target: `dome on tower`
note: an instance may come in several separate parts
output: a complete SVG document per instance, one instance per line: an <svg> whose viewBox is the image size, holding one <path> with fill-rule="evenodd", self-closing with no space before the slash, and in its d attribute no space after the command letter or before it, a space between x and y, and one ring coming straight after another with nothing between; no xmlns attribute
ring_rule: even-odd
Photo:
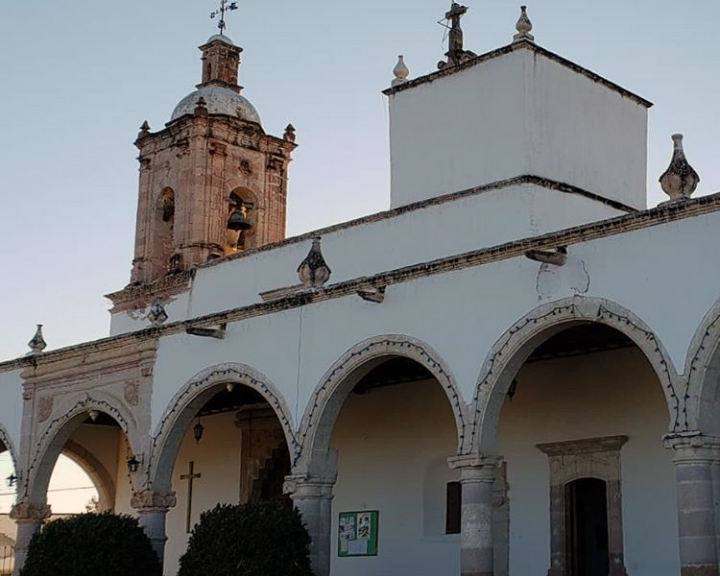
<svg viewBox="0 0 720 576"><path fill-rule="evenodd" d="M202 86L181 100L172 113L171 122L183 116L193 114L199 99L203 97L209 115L224 115L255 123L261 125L261 119L255 107L245 98L230 88L214 85Z"/></svg>

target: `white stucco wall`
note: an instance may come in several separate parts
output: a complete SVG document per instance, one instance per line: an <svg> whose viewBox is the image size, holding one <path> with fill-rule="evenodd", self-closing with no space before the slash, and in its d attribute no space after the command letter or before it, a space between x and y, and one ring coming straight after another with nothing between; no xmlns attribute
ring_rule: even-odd
<svg viewBox="0 0 720 576"><path fill-rule="evenodd" d="M425 576L459 574L460 535L445 535L445 508L446 482L459 480L459 473L448 470L446 458L454 453L456 446L455 426L448 403L439 385L434 381L422 381L376 389L362 395L351 394L344 406L334 432L332 446L338 450L338 479L334 492L332 542L332 573L344 576L393 576L404 573ZM364 510L379 510L379 532L378 555L374 557L337 557L338 513Z"/></svg>
<svg viewBox="0 0 720 576"><path fill-rule="evenodd" d="M638 208L645 208L647 113L645 106L590 78L540 53L522 48L443 77L390 95L391 206L395 207L524 174L532 174L567 183Z"/></svg>
<svg viewBox="0 0 720 576"><path fill-rule="evenodd" d="M621 451L621 481L625 560L628 573L637 576L671 576L679 573L679 552L677 540L677 514L675 474L671 453L663 448L661 438L667 429L668 418L660 385L638 349L624 349L619 351L527 364L517 375L518 386L515 396L505 402L499 426L499 450L507 461L510 507L510 574L518 575L545 573L550 566L549 471L547 456L536 448L536 444L626 434L630 438Z"/></svg>
<svg viewBox="0 0 720 576"><path fill-rule="evenodd" d="M199 521L201 512L214 508L219 503L238 504L240 489L240 441L241 431L233 424L234 412L206 418L203 424L205 428L202 441L198 444L194 439L191 430L186 436L181 446L173 473L173 488L177 496L177 506L167 514L167 529L168 541L166 546L164 574L173 575L177 573L180 556L185 552L189 535L185 531L188 496L188 480L181 480L180 476L188 473L190 460L194 462L194 472L202 477L194 481L193 492L191 526Z"/></svg>
<svg viewBox="0 0 720 576"><path fill-rule="evenodd" d="M619 210L582 196L542 188L536 185L519 185L474 195L400 214L392 218L337 230L324 235L322 243L323 254L333 272L331 282L336 283L376 273L496 245L620 215ZM261 302L260 292L295 285L299 282L296 270L310 248L308 240L198 269L189 293L172 298L166 306L169 322L176 321ZM149 326L142 314L117 313L112 315L111 333L116 334Z"/></svg>
<svg viewBox="0 0 720 576"><path fill-rule="evenodd" d="M153 397L153 429L176 391L202 369L224 362L243 362L264 374L280 389L293 413L296 426L300 422L307 402L325 373L345 352L363 340L382 334L407 334L428 343L449 366L467 402L473 397L481 366L495 342L522 317L541 304L577 294L608 299L632 311L652 329L667 350L677 370L682 373L691 338L719 294L720 270L714 266L714 228L720 225L720 214L710 214L569 247L569 264L548 274L546 267L523 256L389 286L383 304L375 304L350 296L230 324L224 341L177 334L160 341ZM702 281L685 281L696 278L702 269Z"/></svg>

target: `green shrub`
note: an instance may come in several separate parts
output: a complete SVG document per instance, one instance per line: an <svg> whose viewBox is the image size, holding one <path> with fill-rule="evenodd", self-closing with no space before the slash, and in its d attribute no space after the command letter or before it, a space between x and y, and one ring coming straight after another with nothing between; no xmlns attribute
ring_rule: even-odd
<svg viewBox="0 0 720 576"><path fill-rule="evenodd" d="M310 538L297 511L282 506L275 502L253 502L243 505L218 505L212 510L204 512L191 534L187 551L180 560L179 576L312 576L309 554Z"/></svg>
<svg viewBox="0 0 720 576"><path fill-rule="evenodd" d="M105 513L89 513L51 521L31 539L25 564L20 576L161 576L161 567L148 538L134 517Z"/></svg>

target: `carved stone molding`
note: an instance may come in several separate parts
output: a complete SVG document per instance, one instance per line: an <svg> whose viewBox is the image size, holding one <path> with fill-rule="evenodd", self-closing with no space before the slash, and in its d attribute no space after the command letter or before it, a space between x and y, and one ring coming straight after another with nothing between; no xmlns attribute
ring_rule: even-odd
<svg viewBox="0 0 720 576"><path fill-rule="evenodd" d="M44 396L39 399L38 404L38 422L44 422L49 419L52 413L53 408L54 400L53 396Z"/></svg>
<svg viewBox="0 0 720 576"><path fill-rule="evenodd" d="M177 503L176 493L173 491L165 491L143 490L138 492L134 492L131 498L131 507L140 512L167 512L171 508L175 507Z"/></svg>
<svg viewBox="0 0 720 576"><path fill-rule="evenodd" d="M44 503L25 502L13 505L10 512L9 517L17 522L41 522L50 517L52 512L50 506Z"/></svg>
<svg viewBox="0 0 720 576"><path fill-rule="evenodd" d="M625 576L623 532L622 527L622 505L620 451L622 447L628 440L627 436L619 435L607 437L575 440L537 445L538 449L548 455L550 471L550 496L551 564L548 576L563 576L567 574L568 562L568 549L566 544L567 500L567 484L582 478L596 478L605 481L606 491L610 576Z"/></svg>
<svg viewBox="0 0 720 576"><path fill-rule="evenodd" d="M128 404L132 406L137 406L139 402L139 384L137 380L131 379L125 382L124 387L124 397Z"/></svg>

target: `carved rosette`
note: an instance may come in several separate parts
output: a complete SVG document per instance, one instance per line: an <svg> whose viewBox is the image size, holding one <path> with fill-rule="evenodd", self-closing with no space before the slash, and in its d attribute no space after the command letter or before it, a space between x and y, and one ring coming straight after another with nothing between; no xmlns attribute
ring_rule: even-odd
<svg viewBox="0 0 720 576"><path fill-rule="evenodd" d="M124 397L128 404L132 406L137 406L139 402L139 385L138 380L132 379L126 381L124 385Z"/></svg>
<svg viewBox="0 0 720 576"><path fill-rule="evenodd" d="M43 503L21 503L13 505L10 512L9 517L17 522L42 522L51 516L51 509L50 505Z"/></svg>
<svg viewBox="0 0 720 576"><path fill-rule="evenodd" d="M44 396L39 399L38 404L38 421L42 423L49 419L53 409L54 401L54 396Z"/></svg>
<svg viewBox="0 0 720 576"><path fill-rule="evenodd" d="M144 491L134 492L131 499L131 507L141 512L166 512L171 508L175 507L177 503L176 493L173 491L142 490Z"/></svg>

